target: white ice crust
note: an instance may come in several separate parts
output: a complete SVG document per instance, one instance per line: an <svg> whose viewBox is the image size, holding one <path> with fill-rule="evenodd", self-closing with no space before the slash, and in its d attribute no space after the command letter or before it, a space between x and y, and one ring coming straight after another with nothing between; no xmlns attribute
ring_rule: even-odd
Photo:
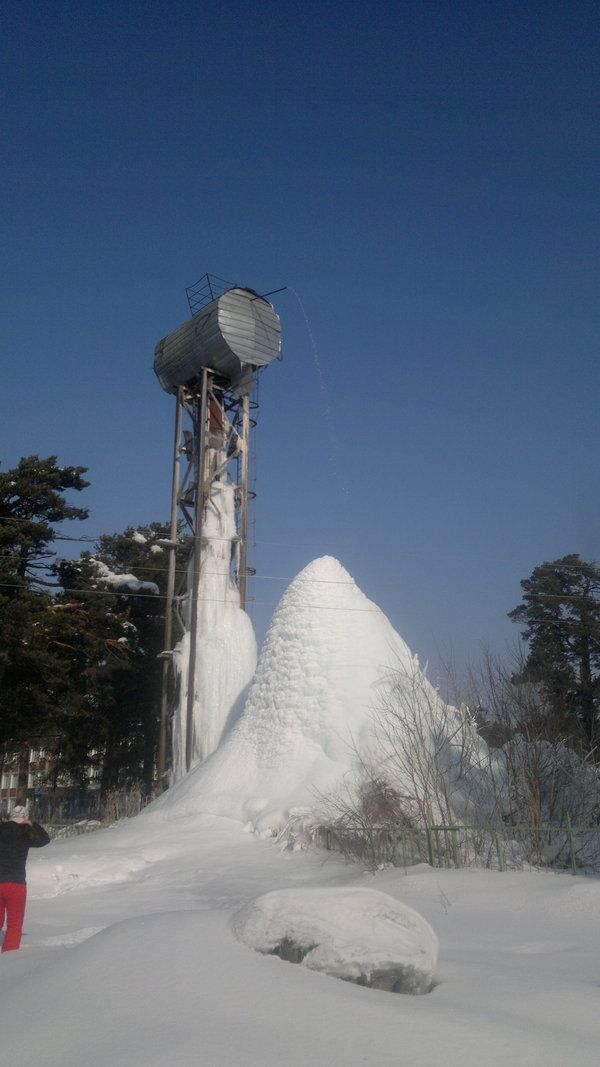
<svg viewBox="0 0 600 1067"><path fill-rule="evenodd" d="M434 977L439 947L437 937L429 923L411 907L378 890L356 887L328 888L319 888L279 890L265 894L242 909L233 919L232 926L236 937L250 947L264 953L274 953L283 942L290 942L307 950L300 962L307 967L342 979L369 984L383 973L395 972L402 977L405 992L424 993L430 990Z"/></svg>

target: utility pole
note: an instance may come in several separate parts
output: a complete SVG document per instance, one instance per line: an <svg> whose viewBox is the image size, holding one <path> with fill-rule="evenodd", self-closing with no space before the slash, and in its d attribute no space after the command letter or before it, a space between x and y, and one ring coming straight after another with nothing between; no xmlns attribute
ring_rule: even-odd
<svg viewBox="0 0 600 1067"><path fill-rule="evenodd" d="M198 632L198 621L202 552L202 533L205 499L205 477L206 433L208 398L208 370L204 367L202 371L202 383L200 396L196 401L196 428L195 439L196 453L195 458L196 480L194 522L193 571L191 594L190 641L187 693L186 724L186 771L190 770L193 756L195 681Z"/></svg>
<svg viewBox="0 0 600 1067"><path fill-rule="evenodd" d="M159 790L162 786L166 771L168 714L168 699L170 668L170 661L172 657L173 602L175 589L176 555L178 532L178 514L181 453L182 403L183 391L181 387L177 389L174 446L170 524L167 587L165 603L165 620L164 631L160 726L157 760L157 774Z"/></svg>
<svg viewBox="0 0 600 1067"><path fill-rule="evenodd" d="M248 526L248 495L249 471L250 421L250 400L249 395L245 395L242 400L241 482L240 519L240 537L239 578L240 606L244 611L246 607L247 591Z"/></svg>

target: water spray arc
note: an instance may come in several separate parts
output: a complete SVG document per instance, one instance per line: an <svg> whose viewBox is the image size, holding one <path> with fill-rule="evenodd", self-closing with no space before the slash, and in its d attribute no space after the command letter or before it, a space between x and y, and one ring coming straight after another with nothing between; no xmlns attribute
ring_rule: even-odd
<svg viewBox="0 0 600 1067"><path fill-rule="evenodd" d="M168 734L173 671L174 637L188 636L187 690L184 720L185 748L185 771L189 771L195 754L200 760L210 753L200 748L194 731L198 652L203 639L200 592L209 544L204 532L209 511L218 512L220 500L234 495L234 528L225 540L230 557L223 560L223 604L225 608L233 581L240 609L246 608L248 565L248 518L250 435L254 424L251 395L256 385L257 372L278 357L281 349L280 318L268 300L252 289L231 285L212 275L207 275L187 291L193 316L156 345L154 370L164 390L176 397L170 536L163 544L169 554L163 659L161 717L157 764L158 781L164 784L168 760ZM178 593L175 588L176 553L189 545L186 588Z"/></svg>

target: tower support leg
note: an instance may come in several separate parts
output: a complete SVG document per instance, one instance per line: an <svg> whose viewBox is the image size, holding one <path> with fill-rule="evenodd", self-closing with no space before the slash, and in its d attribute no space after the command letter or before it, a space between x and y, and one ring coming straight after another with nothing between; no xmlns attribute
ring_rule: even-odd
<svg viewBox="0 0 600 1067"><path fill-rule="evenodd" d="M165 605L165 621L163 650L168 653L172 650L173 604L175 585L176 559L176 545L178 533L178 515L181 451L182 410L182 389L178 388L176 406L172 484L167 585ZM168 692L170 673L170 662L167 656L163 660L161 698L161 707L157 761L157 776L159 789L163 786L166 771L167 759L168 707Z"/></svg>
<svg viewBox="0 0 600 1067"><path fill-rule="evenodd" d="M196 423L195 444L196 482L194 524L193 571L191 597L190 640L187 691L186 726L186 771L190 770L193 756L194 734L194 711L196 660L198 633L199 600L202 553L202 534L205 500L205 469L208 396L208 371L203 367L202 374L202 385L200 397L196 403Z"/></svg>
<svg viewBox="0 0 600 1067"><path fill-rule="evenodd" d="M247 589L248 526L248 496L249 474L250 434L250 400L249 395L244 395L242 402L242 445L241 468L240 505L240 543L239 576L240 605L243 611L246 607Z"/></svg>

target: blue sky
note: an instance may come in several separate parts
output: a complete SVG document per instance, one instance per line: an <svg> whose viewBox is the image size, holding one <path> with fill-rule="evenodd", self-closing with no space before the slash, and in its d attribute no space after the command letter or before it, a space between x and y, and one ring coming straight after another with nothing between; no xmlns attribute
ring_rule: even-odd
<svg viewBox="0 0 600 1067"><path fill-rule="evenodd" d="M4 313L2 323L3 399L0 456L4 470L33 452L89 467L87 535L165 518L168 508L173 405L151 371L154 343L187 317L185 289L207 270L263 291L292 286L306 310L317 353L293 291L274 298L283 321L284 359L262 376L257 436L256 569L254 610L260 633L286 582L316 554L335 554L435 672L440 656L475 657L482 642L500 650L517 632L505 615L519 600L519 582L538 563L570 552L600 558L597 293L599 36L596 4L583 2L257 3L26 2L2 4Z"/></svg>

